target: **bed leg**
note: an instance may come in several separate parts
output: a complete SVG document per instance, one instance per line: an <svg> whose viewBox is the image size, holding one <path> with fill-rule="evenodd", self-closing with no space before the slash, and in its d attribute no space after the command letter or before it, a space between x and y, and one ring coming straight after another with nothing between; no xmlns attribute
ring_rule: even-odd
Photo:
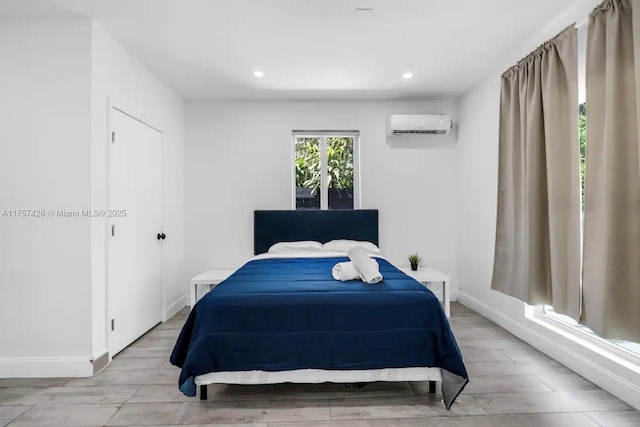
<svg viewBox="0 0 640 427"><path fill-rule="evenodd" d="M429 383L429 394L435 394L436 392L436 381L430 380Z"/></svg>
<svg viewBox="0 0 640 427"><path fill-rule="evenodd" d="M207 385L200 385L200 400L202 401L206 401L207 399Z"/></svg>

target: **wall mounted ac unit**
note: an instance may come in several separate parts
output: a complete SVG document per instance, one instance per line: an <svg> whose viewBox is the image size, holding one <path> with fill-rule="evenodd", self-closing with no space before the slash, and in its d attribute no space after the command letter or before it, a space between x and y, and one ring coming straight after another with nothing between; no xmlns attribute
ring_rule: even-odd
<svg viewBox="0 0 640 427"><path fill-rule="evenodd" d="M442 135L446 134L451 130L453 123L450 117L446 115L422 114L394 114L389 116L387 124L387 136L415 135Z"/></svg>

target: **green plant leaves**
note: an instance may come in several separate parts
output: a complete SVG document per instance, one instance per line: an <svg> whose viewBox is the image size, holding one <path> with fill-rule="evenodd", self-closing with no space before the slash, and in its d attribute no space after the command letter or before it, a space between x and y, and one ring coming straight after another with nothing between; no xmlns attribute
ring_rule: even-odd
<svg viewBox="0 0 640 427"><path fill-rule="evenodd" d="M327 161L327 184L329 189L353 189L354 181L354 161L353 138L339 137L328 137L326 157ZM296 171L296 188L310 188L314 195L319 191L321 184L321 142L320 138L297 138L296 143L295 165Z"/></svg>

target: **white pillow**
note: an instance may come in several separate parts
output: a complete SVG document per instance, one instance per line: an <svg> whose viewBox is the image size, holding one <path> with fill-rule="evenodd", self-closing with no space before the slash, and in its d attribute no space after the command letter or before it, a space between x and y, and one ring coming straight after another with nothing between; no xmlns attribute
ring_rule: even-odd
<svg viewBox="0 0 640 427"><path fill-rule="evenodd" d="M273 245L269 248L268 253L281 253L304 252L320 252L323 250L323 246L320 242L316 241L295 241L291 242L280 242Z"/></svg>
<svg viewBox="0 0 640 427"><path fill-rule="evenodd" d="M323 244L323 251L340 252L348 252L352 249L356 247L361 247L365 249L369 254L380 254L381 250L374 243L366 241L344 240L333 240Z"/></svg>

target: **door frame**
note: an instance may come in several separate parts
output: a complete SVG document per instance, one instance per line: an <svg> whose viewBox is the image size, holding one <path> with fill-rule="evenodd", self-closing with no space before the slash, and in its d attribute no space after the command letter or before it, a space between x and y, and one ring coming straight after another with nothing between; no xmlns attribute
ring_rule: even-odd
<svg viewBox="0 0 640 427"><path fill-rule="evenodd" d="M107 97L107 131L105 141L107 145L106 156L106 184L105 205L107 210L111 208L110 192L112 185L112 143L112 134L115 130L114 113L123 114L158 132L160 136L161 161L161 206L162 230L159 232L164 232L165 213L164 210L164 169L165 163L164 136L164 132L160 129L139 118L142 116L135 113L135 109L131 108L125 103L115 102L112 97ZM109 297L110 287L109 279L111 230L111 221L107 217L104 224L105 247L105 341L110 361L113 356L110 335L111 322ZM161 264L160 284L161 300L159 309L160 311L160 318L162 322L166 321L165 314L164 254L164 243L161 248Z"/></svg>

